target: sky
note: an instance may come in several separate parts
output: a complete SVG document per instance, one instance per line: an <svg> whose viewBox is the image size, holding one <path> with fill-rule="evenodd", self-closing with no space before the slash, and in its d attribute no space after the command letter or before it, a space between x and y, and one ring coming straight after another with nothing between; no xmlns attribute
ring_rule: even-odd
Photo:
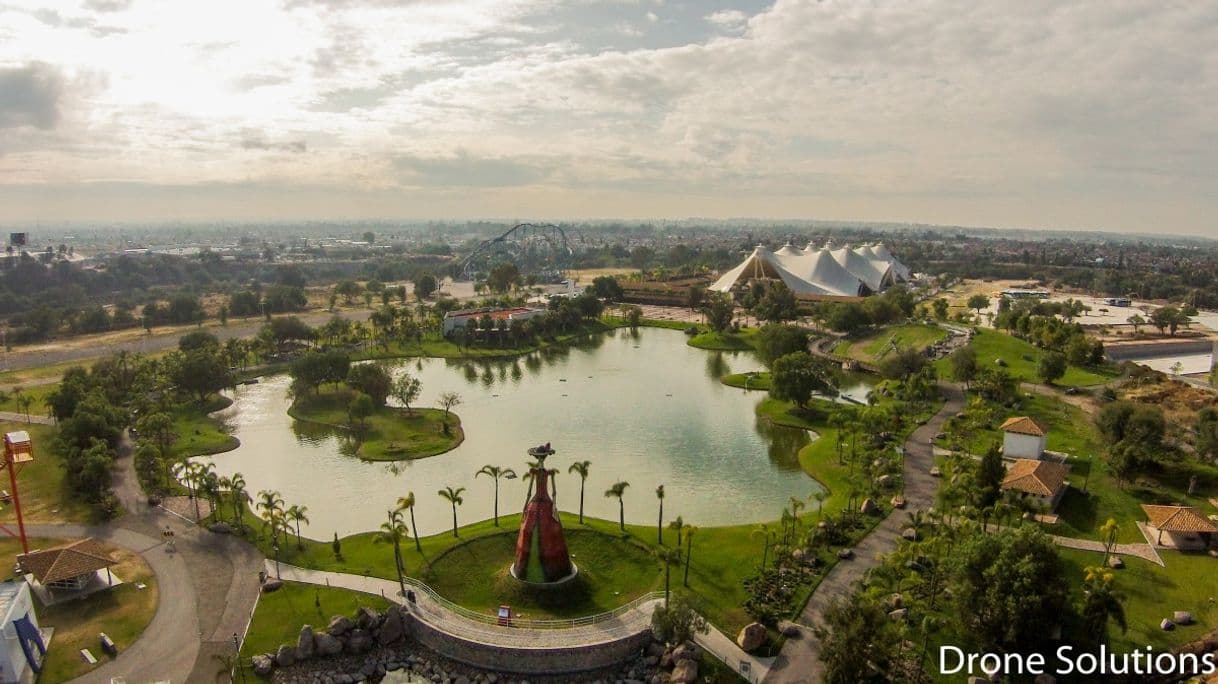
<svg viewBox="0 0 1218 684"><path fill-rule="evenodd" d="M0 222L523 218L528 219L739 217L913 222L1017 228L1068 228L1218 236L1218 3L1193 1L1059 0L870 2L858 0L94 0L54 3L0 0Z"/></svg>

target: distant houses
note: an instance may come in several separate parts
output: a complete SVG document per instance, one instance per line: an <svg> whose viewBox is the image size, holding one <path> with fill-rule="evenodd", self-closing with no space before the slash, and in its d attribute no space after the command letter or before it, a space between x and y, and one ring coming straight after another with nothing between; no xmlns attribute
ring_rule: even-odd
<svg viewBox="0 0 1218 684"><path fill-rule="evenodd" d="M482 317L488 317L497 323L503 320L511 321L526 320L545 314L548 310L539 308L531 308L518 307L514 308L482 308L454 311L446 314L442 325L442 332L446 337L458 327L468 327L471 320L475 326Z"/></svg>

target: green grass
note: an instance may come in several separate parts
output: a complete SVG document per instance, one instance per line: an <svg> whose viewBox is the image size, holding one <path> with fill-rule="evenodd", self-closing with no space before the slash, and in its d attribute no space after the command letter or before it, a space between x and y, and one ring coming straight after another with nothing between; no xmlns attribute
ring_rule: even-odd
<svg viewBox="0 0 1218 684"><path fill-rule="evenodd" d="M22 388L20 393L8 389L3 392L3 401L0 401L0 411L7 411L17 413L23 412L18 402L18 396L24 396L29 397L31 401L29 408L29 416L47 416L49 410L46 403L46 397L58 388L58 383L50 384L35 385ZM19 384L13 387L21 387Z"/></svg>
<svg viewBox="0 0 1218 684"><path fill-rule="evenodd" d="M315 629L324 629L332 616L343 615L352 618L360 606L368 606L382 611L392 605L389 601L378 596L332 587L285 582L279 590L261 595L245 638L241 652L244 659L257 654L277 651L279 645L286 643L295 645L301 628L305 624L313 625Z"/></svg>
<svg viewBox="0 0 1218 684"><path fill-rule="evenodd" d="M509 604L519 617L534 619L572 618L610 611L648 591L663 589L663 568L656 556L643 544L619 534L604 534L576 526L565 534L569 551L579 571L576 578L560 588L530 590L509 575L508 568L514 558L516 535L513 531L479 537L451 548L433 562L422 579L445 598L473 610L490 614L501 604Z"/></svg>
<svg viewBox="0 0 1218 684"><path fill-rule="evenodd" d="M224 423L208 414L230 406L233 400L216 394L203 404L190 400L180 404L172 411L174 441L170 451L173 458L179 460L198 456L215 454L233 450L239 445L239 440L227 433Z"/></svg>
<svg viewBox="0 0 1218 684"><path fill-rule="evenodd" d="M882 328L856 340L847 340L840 343L833 349L836 354L868 362L879 362L889 351L890 341L895 340L898 348L924 349L946 338L948 332L939 326L924 324L903 324Z"/></svg>
<svg viewBox="0 0 1218 684"><path fill-rule="evenodd" d="M1124 652L1150 645L1159 650L1165 650L1199 638L1209 631L1218 620L1218 570L1218 560L1203 554L1159 551L1167 567L1161 567L1139 558L1123 557L1126 568L1114 571L1116 589L1123 595L1128 631L1123 634L1115 624L1109 624L1109 638L1112 646ZM1060 548L1060 554L1065 564L1071 586L1077 595L1086 566L1100 566L1103 554ZM1197 623L1189 626L1179 626L1171 632L1161 630L1158 623L1179 609L1191 612Z"/></svg>
<svg viewBox="0 0 1218 684"><path fill-rule="evenodd" d="M1030 343L994 330L978 328L971 344L976 352L979 366L983 368L994 367L997 359L1001 359L1006 363L1005 370L1022 381L1036 383L1040 382L1037 372L1037 366L1042 351ZM1101 384L1115 378L1119 372L1114 367L1088 368L1068 366L1066 374L1055 383L1061 386L1088 386ZM941 376L950 377L950 361L945 358L935 363Z"/></svg>
<svg viewBox="0 0 1218 684"><path fill-rule="evenodd" d="M757 332L757 328L750 328L735 332L720 332L706 331L693 336L686 342L691 346L702 349L716 351L751 351L755 349L755 339Z"/></svg>
<svg viewBox="0 0 1218 684"><path fill-rule="evenodd" d="M141 635L156 612L158 597L157 580L143 559L125 550L110 548L110 552L119 562L112 570L125 583L109 590L97 593L83 599L46 607L36 601L39 626L56 628L39 681L43 684L53 684L77 678L111 659L99 647L98 634L103 631L113 639L121 652L131 647ZM0 540L0 564L11 570L21 546L17 540L5 537ZM29 539L30 548L50 548L68 542L62 539ZM88 648L98 659L99 665L88 665L79 657L79 649ZM142 590L136 588L135 583L143 583L146 587Z"/></svg>
<svg viewBox="0 0 1218 684"><path fill-rule="evenodd" d="M460 444L464 437L459 418L454 412L448 414L449 434L443 432L444 412L438 409L416 408L408 414L403 408L383 407L368 419L365 426L351 426L346 408L354 396L354 391L346 387L327 387L316 394L298 398L288 412L295 419L338 428L351 433L357 440L356 455L363 459L375 461L410 460L432 456L451 450Z"/></svg>
<svg viewBox="0 0 1218 684"><path fill-rule="evenodd" d="M59 456L49 445L57 430L53 426L20 422L0 422L0 432L23 430L29 432L34 450L34 461L19 468L18 479L23 516L26 522L47 522L92 521L94 513L91 507L72 492L65 481L66 472ZM16 518L13 505L3 505L0 511L0 520L15 524ZM11 489L9 473L0 471L0 488L7 490Z"/></svg>
<svg viewBox="0 0 1218 684"><path fill-rule="evenodd" d="M615 323L598 320L586 322L574 331L549 338L536 338L525 343L512 346L484 346L479 343L466 346L459 345L434 332L425 334L419 342L392 341L352 355L353 360L411 357L454 358L505 358L523 355L548 347L565 344L589 335L603 332L619 326Z"/></svg>
<svg viewBox="0 0 1218 684"><path fill-rule="evenodd" d="M768 371L762 371L758 372L730 374L725 376L720 379L722 383L729 386L743 389L768 391L771 387L770 382L770 375Z"/></svg>

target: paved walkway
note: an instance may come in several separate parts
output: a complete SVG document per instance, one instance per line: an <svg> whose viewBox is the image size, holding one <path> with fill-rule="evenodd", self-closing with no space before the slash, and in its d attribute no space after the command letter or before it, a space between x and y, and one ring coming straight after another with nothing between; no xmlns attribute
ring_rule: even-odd
<svg viewBox="0 0 1218 684"><path fill-rule="evenodd" d="M48 416L32 413L27 416L25 413L5 411L0 411L0 421L6 421L19 423L54 424L54 419Z"/></svg>
<svg viewBox="0 0 1218 684"><path fill-rule="evenodd" d="M1113 553L1120 555L1133 556L1141 558L1161 566L1166 566L1155 549L1149 544L1116 544L1113 549ZM1104 553L1104 547L1102 543L1098 541L1052 535L1052 539L1056 545L1067 548Z"/></svg>
<svg viewBox="0 0 1218 684"><path fill-rule="evenodd" d="M907 519L905 510L894 510L854 547L855 558L838 562L816 588L797 621L806 628L820 624L830 604L836 599L847 597L869 569L878 565L882 556L894 550L900 538L900 531ZM925 424L915 429L905 443L904 478L904 494L908 510L927 509L933 505L938 483L929 473L933 460L930 438L941 431L944 420L963 409L965 396L957 386L941 384L946 400L939 411ZM767 684L801 684L824 681L825 671L820 656L820 643L809 629L804 629L801 637L788 639L765 680Z"/></svg>

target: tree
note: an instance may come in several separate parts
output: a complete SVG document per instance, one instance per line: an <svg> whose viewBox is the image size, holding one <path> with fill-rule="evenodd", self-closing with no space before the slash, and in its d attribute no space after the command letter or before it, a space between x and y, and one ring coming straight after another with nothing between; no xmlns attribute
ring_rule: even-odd
<svg viewBox="0 0 1218 684"><path fill-rule="evenodd" d="M487 276L487 286L491 288L494 292L503 293L511 289L520 285L522 281L520 272L514 264L508 262L504 262L493 266Z"/></svg>
<svg viewBox="0 0 1218 684"><path fill-rule="evenodd" d="M968 308L976 310L978 313L989 306L989 299L986 295L978 293L980 294L971 295L967 301Z"/></svg>
<svg viewBox="0 0 1218 684"><path fill-rule="evenodd" d="M627 324L631 329L635 329L641 324L643 316L643 310L637 306L632 305L630 306L624 307L623 311Z"/></svg>
<svg viewBox="0 0 1218 684"><path fill-rule="evenodd" d="M401 552L401 539L409 532L402 519L400 510L389 510L387 514L387 521L381 524L377 540L393 544L395 566L399 582L399 593L404 596L406 592L404 582L404 564Z"/></svg>
<svg viewBox="0 0 1218 684"><path fill-rule="evenodd" d="M808 348L808 335L806 331L791 325L768 324L759 328L755 343L758 355L764 364L770 365L777 359L788 354L799 352L806 352Z"/></svg>
<svg viewBox="0 0 1218 684"><path fill-rule="evenodd" d="M358 423L360 428L366 427L368 418L375 414L376 410L376 406L374 400L368 395L360 391L350 402L348 406L348 413L352 421Z"/></svg>
<svg viewBox="0 0 1218 684"><path fill-rule="evenodd" d="M1005 477L1005 468L998 445L994 445L983 454L978 465L976 481L981 498L979 504L983 508L990 508L999 499L1002 481Z"/></svg>
<svg viewBox="0 0 1218 684"><path fill-rule="evenodd" d="M1133 314L1127 318L1127 322L1134 327L1134 334L1136 335L1140 334L1140 327L1147 324L1148 321L1142 316L1138 314Z"/></svg>
<svg viewBox="0 0 1218 684"><path fill-rule="evenodd" d="M685 525L685 531L686 547L684 572L683 581L683 586L688 587L688 577L691 560L692 550L692 540L698 528L692 525Z"/></svg>
<svg viewBox="0 0 1218 684"><path fill-rule="evenodd" d="M1038 377L1046 384L1050 385L1065 374L1067 367L1066 357L1062 354L1057 352L1046 352L1040 358L1037 369Z"/></svg>
<svg viewBox="0 0 1218 684"><path fill-rule="evenodd" d="M621 299L624 293L616 278L612 276L605 275L594 278L591 284L587 290L597 297L605 300L609 302L617 301Z"/></svg>
<svg viewBox="0 0 1218 684"><path fill-rule="evenodd" d="M435 277L429 273L425 273L414 280L414 293L416 297L421 300L428 298L437 290L437 281Z"/></svg>
<svg viewBox="0 0 1218 684"><path fill-rule="evenodd" d="M674 530L677 534L677 538L675 548L680 552L683 536L683 531L685 527L683 517L679 515L668 524L668 528Z"/></svg>
<svg viewBox="0 0 1218 684"><path fill-rule="evenodd" d="M892 622L881 608L871 601L838 598L831 603L824 617L824 625L814 629L821 646L821 659L825 666L825 683L830 684L848 684L890 681L888 677L895 655L895 649L900 640L890 633Z"/></svg>
<svg viewBox="0 0 1218 684"><path fill-rule="evenodd" d="M1108 623L1114 620L1124 633L1127 628L1126 615L1121 601L1123 597L1113 588L1114 575L1104 567L1087 567L1085 571L1083 586L1083 600L1078 612L1082 618L1087 635L1097 643L1105 642Z"/></svg>
<svg viewBox="0 0 1218 684"><path fill-rule="evenodd" d="M183 335L179 340L179 350L185 352L200 350L210 350L219 347L219 341L216 336L207 331L197 330Z"/></svg>
<svg viewBox="0 0 1218 684"><path fill-rule="evenodd" d="M761 537L763 540L763 556L761 560L760 571L764 572L768 561L768 554L772 542L775 541L776 533L768 528L768 524L762 523L755 526L751 531L749 536L756 537Z"/></svg>
<svg viewBox="0 0 1218 684"><path fill-rule="evenodd" d="M405 373L393 382L392 391L393 395L406 409L408 414L413 413L410 404L416 400L421 392L421 380Z"/></svg>
<svg viewBox="0 0 1218 684"><path fill-rule="evenodd" d="M464 487L460 487L455 490L450 486L447 486L443 489L438 491L438 495L442 498L450 502L452 507L453 521L453 534L454 538L458 537L457 506L463 504L463 497L461 496L465 489Z"/></svg>
<svg viewBox="0 0 1218 684"><path fill-rule="evenodd" d="M184 353L176 353L166 363L170 370L169 375L172 382L178 389L195 395L200 403L204 403L208 396L234 384L232 375L227 365L215 350L198 349Z"/></svg>
<svg viewBox="0 0 1218 684"><path fill-rule="evenodd" d="M579 521L581 525L583 523L584 503L584 496L586 481L588 476L591 462L586 460L573 463L568 470L569 474L573 472L578 474L580 478L580 492Z"/></svg>
<svg viewBox="0 0 1218 684"><path fill-rule="evenodd" d="M731 327L734 314L734 305L728 294L715 292L707 295L705 302L703 312L711 329L716 332L724 332Z"/></svg>
<svg viewBox="0 0 1218 684"><path fill-rule="evenodd" d="M679 594L672 601L656 607L653 613L651 624L653 633L658 640L670 644L682 644L692 639L695 634L706 634L709 630L708 623L694 609L686 595Z"/></svg>
<svg viewBox="0 0 1218 684"><path fill-rule="evenodd" d="M1101 540L1104 547L1104 555L1102 564L1106 566L1113 549L1115 548L1119 531L1119 525L1115 519L1110 518L1100 527Z"/></svg>
<svg viewBox="0 0 1218 684"><path fill-rule="evenodd" d="M755 304L752 310L753 314L759 319L770 322L776 322L795 319L798 315L797 305L794 294L787 286L779 281L774 281L766 290L760 301Z"/></svg>
<svg viewBox="0 0 1218 684"><path fill-rule="evenodd" d="M936 320L943 321L947 319L949 311L949 302L944 298L936 298L932 304L933 313Z"/></svg>
<svg viewBox="0 0 1218 684"><path fill-rule="evenodd" d="M344 352L333 350L326 351L310 351L292 361L289 372L293 380L292 384L295 392L302 393L311 389L316 393L320 386L327 382L335 383L343 381L348 375L351 366L349 356Z"/></svg>
<svg viewBox="0 0 1218 684"><path fill-rule="evenodd" d="M358 391L370 397L375 407L379 408L385 406L388 397L393 389L393 382L391 377L383 367L376 363L362 363L351 366L347 376L347 384Z"/></svg>
<svg viewBox="0 0 1218 684"><path fill-rule="evenodd" d="M657 487L655 491L659 504L659 511L657 525L657 543L661 545L663 544L663 505L665 493L664 488L662 484Z"/></svg>
<svg viewBox="0 0 1218 684"><path fill-rule="evenodd" d="M409 512L411 519L410 528L412 529L417 551L421 552L421 544L418 535L417 526L415 522L413 509L416 503L416 498L413 492L409 492L406 496L400 497L397 501L397 511L405 510Z"/></svg>
<svg viewBox="0 0 1218 684"><path fill-rule="evenodd" d="M886 356L880 361L879 368L881 376L890 380L904 380L922 371L928 364L928 360L925 354L914 348L906 347Z"/></svg>
<svg viewBox="0 0 1218 684"><path fill-rule="evenodd" d="M837 393L832 380L832 373L827 361L813 357L806 352L797 352L777 358L772 364L770 393L774 398L792 402L802 409L806 407L813 393L817 392L831 395Z"/></svg>
<svg viewBox="0 0 1218 684"><path fill-rule="evenodd" d="M665 575L664 573L664 606L669 605L670 589L670 577L672 564L680 561L680 553L679 549L670 549L662 547L657 550L657 555L664 564Z"/></svg>
<svg viewBox="0 0 1218 684"><path fill-rule="evenodd" d="M309 519L307 516L308 507L294 504L287 508L284 514L285 519L294 523L297 540L298 549L303 550L303 545L300 530L300 523L309 524Z"/></svg>
<svg viewBox="0 0 1218 684"><path fill-rule="evenodd" d="M503 468L487 464L483 466L475 475L476 477L484 474L492 478L494 485L494 526L499 527L498 516L499 482L500 478L511 479L515 479L517 476L514 470L510 468Z"/></svg>
<svg viewBox="0 0 1218 684"><path fill-rule="evenodd" d="M953 378L957 381L965 383L967 389L979 370L976 352L971 346L964 346L952 353L949 358Z"/></svg>
<svg viewBox="0 0 1218 684"><path fill-rule="evenodd" d="M455 392L444 392L438 397L437 404L444 410L445 425L450 414L450 410L456 406L461 404L462 400L459 394Z"/></svg>
<svg viewBox="0 0 1218 684"><path fill-rule="evenodd" d="M237 522L239 526L244 526L244 515L246 504L252 502L246 490L246 482L241 472L236 472L228 480L230 495L234 509L234 518Z"/></svg>
<svg viewBox="0 0 1218 684"><path fill-rule="evenodd" d="M1181 325L1186 325L1191 322L1190 318L1184 315L1180 310L1173 306L1163 306L1150 313L1150 322L1162 333L1167 330L1171 336L1175 336L1178 330Z"/></svg>
<svg viewBox="0 0 1218 684"><path fill-rule="evenodd" d="M623 496L626 489L630 483L623 481L618 481L611 488L605 491L604 496L608 498L616 497L619 502L619 521L620 529L625 533L624 520L624 503Z"/></svg>
<svg viewBox="0 0 1218 684"><path fill-rule="evenodd" d="M346 304L350 305L354 303L354 298L360 295L363 289L359 284L350 280L337 283L334 288L334 293L343 297Z"/></svg>
<svg viewBox="0 0 1218 684"><path fill-rule="evenodd" d="M969 634L973 635L980 647L990 650L1000 647L1010 651L1034 649L1059 625L1067 603L1066 579L1062 564L1052 540L1039 530L1029 525L1012 529L1007 528L991 533L974 534L957 543L952 555L954 562L952 578L956 614Z"/></svg>
<svg viewBox="0 0 1218 684"><path fill-rule="evenodd" d="M279 492L275 490L260 490L257 495L256 507L262 518L269 525L273 544L278 545L279 526L281 522L281 517L284 511L284 500Z"/></svg>
<svg viewBox="0 0 1218 684"><path fill-rule="evenodd" d="M1196 445L1196 450L1199 455L1213 459L1218 458L1218 410L1211 406L1203 408L1198 412L1196 427L1197 434Z"/></svg>

